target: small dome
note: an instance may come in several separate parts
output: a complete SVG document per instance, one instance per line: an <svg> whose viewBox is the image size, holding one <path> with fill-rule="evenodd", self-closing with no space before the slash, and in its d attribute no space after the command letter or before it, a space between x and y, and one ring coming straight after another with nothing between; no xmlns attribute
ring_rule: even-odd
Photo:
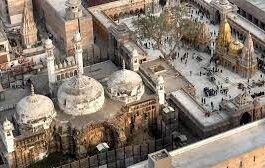
<svg viewBox="0 0 265 168"><path fill-rule="evenodd" d="M125 103L129 103L140 99L144 92L144 86L141 78L137 73L133 71L127 70L124 67L124 69L114 72L110 77L107 83L107 92L110 97L111 98Z"/></svg>
<svg viewBox="0 0 265 168"><path fill-rule="evenodd" d="M244 46L238 39L236 39L232 41L229 46L229 55L235 57L239 56L241 53Z"/></svg>
<svg viewBox="0 0 265 168"><path fill-rule="evenodd" d="M58 92L58 101L60 109L64 111L65 113L76 116L84 115L94 113L101 109L103 107L105 98L104 95L104 91L103 87L99 82L92 78L80 74L67 80L59 87Z"/></svg>
<svg viewBox="0 0 265 168"><path fill-rule="evenodd" d="M56 115L53 103L48 97L41 95L35 94L33 90L32 93L32 94L28 96L25 97L19 101L16 108L18 117L18 123L24 125L28 125L33 124L44 121L47 126L48 124L48 127L52 120Z"/></svg>

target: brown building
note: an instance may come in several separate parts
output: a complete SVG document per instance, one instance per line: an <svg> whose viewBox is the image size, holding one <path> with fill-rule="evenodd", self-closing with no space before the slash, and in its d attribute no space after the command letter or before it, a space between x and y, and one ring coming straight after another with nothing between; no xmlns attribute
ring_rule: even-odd
<svg viewBox="0 0 265 168"><path fill-rule="evenodd" d="M55 0L57 1L50 0L46 0L37 4L41 6L43 11L45 23L48 30L54 37L56 41L56 45L63 49L68 55L73 55L73 46L72 37L75 32L79 31L82 37L82 43L83 49L88 49L93 43L93 29L92 18L90 14L82 7L80 0L73 1L67 0Z"/></svg>
<svg viewBox="0 0 265 168"><path fill-rule="evenodd" d="M1 15L2 19L8 23L5 25L9 25L11 27L16 26L20 26L20 25L22 22L23 11L24 9L25 0L5 0L0 2ZM28 0L26 0L30 2L32 1Z"/></svg>

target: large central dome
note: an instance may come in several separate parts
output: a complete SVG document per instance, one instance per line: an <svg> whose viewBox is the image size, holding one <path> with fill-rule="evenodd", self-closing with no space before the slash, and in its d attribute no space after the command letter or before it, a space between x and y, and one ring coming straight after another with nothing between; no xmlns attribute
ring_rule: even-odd
<svg viewBox="0 0 265 168"><path fill-rule="evenodd" d="M58 101L60 109L64 111L65 113L76 116L89 114L94 113L101 109L103 107L105 98L104 95L104 90L102 86L99 82L92 78L80 74L76 76L71 78L66 81L59 87L58 94Z"/></svg>
<svg viewBox="0 0 265 168"><path fill-rule="evenodd" d="M124 67L123 69L115 72L111 75L107 83L107 92L110 97L111 98L125 103L129 103L134 101L139 100L144 93L144 86L141 78L137 73L133 71L127 70Z"/></svg>

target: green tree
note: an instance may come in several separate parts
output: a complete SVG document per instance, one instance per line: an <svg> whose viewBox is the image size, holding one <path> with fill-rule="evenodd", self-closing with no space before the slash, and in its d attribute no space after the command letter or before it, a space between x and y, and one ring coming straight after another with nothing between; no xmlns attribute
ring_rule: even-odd
<svg viewBox="0 0 265 168"><path fill-rule="evenodd" d="M136 28L136 33L139 39L144 39L149 40L153 42L153 47L161 52L165 58L170 58L175 51L178 46L180 41L185 33L187 28L191 29L190 28L190 22L188 22L188 12L186 4L181 4L177 6L172 8L164 8L162 13L158 14L148 13L146 15L142 15L137 18L133 22Z"/></svg>

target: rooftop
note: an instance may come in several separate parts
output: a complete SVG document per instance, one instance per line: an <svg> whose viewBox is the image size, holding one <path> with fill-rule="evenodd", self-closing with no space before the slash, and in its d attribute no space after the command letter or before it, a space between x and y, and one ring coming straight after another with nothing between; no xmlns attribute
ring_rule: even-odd
<svg viewBox="0 0 265 168"><path fill-rule="evenodd" d="M178 100L183 107L184 108L188 111L189 111L190 115L192 115L198 122L204 126L209 126L217 124L220 122L222 122L227 119L228 119L228 115L224 112L221 111L219 112L214 113L208 117L206 117L205 113L208 111L204 108L198 103L190 96L182 90L179 90L174 92L173 91L172 95L174 98Z"/></svg>
<svg viewBox="0 0 265 168"><path fill-rule="evenodd" d="M64 18L65 16L65 8L66 8L65 4L67 0L54 0L56 1L52 0L47 0L48 3L56 10L60 17Z"/></svg>
<svg viewBox="0 0 265 168"><path fill-rule="evenodd" d="M203 168L210 167L217 164L230 158L236 157L245 153L256 149L265 146L265 136L264 132L265 128L265 119L260 120L246 125L226 132L204 140L198 142L171 152L170 153L172 160L172 166L180 168ZM142 168L147 167L147 161L145 161L132 166L129 168Z"/></svg>
<svg viewBox="0 0 265 168"><path fill-rule="evenodd" d="M174 70L165 60L161 59L156 59L151 61L145 62L140 66L140 73L144 74L144 76L146 75L152 79L153 85L159 75L163 76L165 84L165 88L166 94L170 94L172 92L188 86L189 85L190 85L189 81L187 81L185 77L181 75L178 71Z"/></svg>
<svg viewBox="0 0 265 168"><path fill-rule="evenodd" d="M264 11L265 13L265 5L264 0L245 0L247 1L258 8Z"/></svg>

